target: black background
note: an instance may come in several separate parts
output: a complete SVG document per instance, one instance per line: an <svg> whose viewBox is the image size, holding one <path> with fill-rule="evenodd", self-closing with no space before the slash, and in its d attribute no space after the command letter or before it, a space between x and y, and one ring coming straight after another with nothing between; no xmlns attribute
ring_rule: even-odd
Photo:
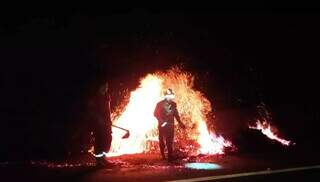
<svg viewBox="0 0 320 182"><path fill-rule="evenodd" d="M88 90L94 81L100 78L111 79L113 104L117 103L120 90L135 88L140 77L157 70L164 70L173 65L183 64L185 69L197 75L196 88L202 91L212 102L214 109L219 112L237 111L247 119L262 100L272 112L274 123L285 137L292 139L302 148L308 150L318 149L318 122L320 117L318 109L319 99L318 79L319 41L319 12L315 9L232 9L163 10L135 8L124 8L122 9L107 9L100 14L94 16L81 12L57 16L49 13L40 16L41 13L24 14L12 12L4 13L1 19L0 34L1 38L0 47L1 73L0 77L1 89L0 99L1 123L0 139L1 143L0 158L4 160L64 157L71 149L70 139L77 127L84 127L81 118L81 114ZM222 134L228 132L228 127L232 127L235 117L229 121L219 120ZM244 133L230 133L237 142L237 136L242 137ZM242 127L247 125L244 121Z"/></svg>

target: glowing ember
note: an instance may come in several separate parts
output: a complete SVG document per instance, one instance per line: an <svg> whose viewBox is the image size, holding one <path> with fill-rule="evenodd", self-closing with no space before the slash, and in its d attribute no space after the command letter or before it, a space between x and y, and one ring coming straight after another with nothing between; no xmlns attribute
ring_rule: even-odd
<svg viewBox="0 0 320 182"><path fill-rule="evenodd" d="M269 138L273 140L275 140L279 142L283 145L289 146L289 145L293 144L292 141L287 140L283 139L282 139L276 135L273 131L274 130L271 126L270 124L265 121L261 122L259 119L256 123L256 126L249 126L250 129L254 129L259 130L265 135Z"/></svg>
<svg viewBox="0 0 320 182"><path fill-rule="evenodd" d="M135 90L131 92L128 103L120 105L117 110L122 112L116 112L112 113L113 123L118 126L123 127L131 131L129 139L120 139L124 135L123 131L117 129L113 129L113 137L112 146L108 156L116 156L124 154L131 154L136 153L149 152L157 148L158 136L157 121L153 114L156 103L163 99L162 92L168 88L172 88L176 94L175 102L177 103L178 108L182 120L188 129L183 130L176 126L176 138L175 143L180 148L189 149L188 153L199 154L223 154L225 147L232 147L231 143L227 141L221 136L215 135L213 131L209 131L206 123L208 114L211 112L211 103L205 98L201 92L194 90L193 86L194 78L190 73L184 72L175 67L165 72L158 72L153 74L149 74L140 81L140 86Z"/></svg>

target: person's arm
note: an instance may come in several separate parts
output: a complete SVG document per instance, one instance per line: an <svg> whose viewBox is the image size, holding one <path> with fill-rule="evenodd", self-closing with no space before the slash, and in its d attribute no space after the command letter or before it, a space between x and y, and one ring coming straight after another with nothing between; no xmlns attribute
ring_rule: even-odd
<svg viewBox="0 0 320 182"><path fill-rule="evenodd" d="M185 129L186 127L185 126L181 121L180 117L176 104L174 106L174 116L179 124L181 128Z"/></svg>
<svg viewBox="0 0 320 182"><path fill-rule="evenodd" d="M154 111L154 115L159 121L160 117L159 119L160 114L159 111L160 113L159 108L159 102L156 106L155 110Z"/></svg>

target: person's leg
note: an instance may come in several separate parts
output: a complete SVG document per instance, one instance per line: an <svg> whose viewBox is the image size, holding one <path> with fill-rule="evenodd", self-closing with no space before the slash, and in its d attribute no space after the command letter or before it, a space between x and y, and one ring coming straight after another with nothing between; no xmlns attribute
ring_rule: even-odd
<svg viewBox="0 0 320 182"><path fill-rule="evenodd" d="M105 161L104 157L103 148L102 142L101 139L102 138L99 133L101 132L96 130L98 129L96 129L94 132L95 136L94 150L96 162L97 167L98 166L103 166Z"/></svg>
<svg viewBox="0 0 320 182"><path fill-rule="evenodd" d="M164 135L163 130L161 129L159 129L159 144L161 155L164 160L166 159L164 151L165 150Z"/></svg>
<svg viewBox="0 0 320 182"><path fill-rule="evenodd" d="M167 129L166 140L166 144L168 152L168 161L172 161L173 159L173 144L174 134L174 130L173 125L172 127L168 127Z"/></svg>
<svg viewBox="0 0 320 182"><path fill-rule="evenodd" d="M104 150L105 152L109 152L111 148L112 140L112 130L111 126L112 125L106 127L106 137L105 135L106 139L106 146Z"/></svg>
<svg viewBox="0 0 320 182"><path fill-rule="evenodd" d="M97 166L102 167L106 167L111 166L111 163L106 160L105 158L106 152L108 152L110 148L111 144L111 137L108 137L109 132L106 127L105 124L102 119L101 119L97 121L97 124L95 130L95 152L96 162Z"/></svg>

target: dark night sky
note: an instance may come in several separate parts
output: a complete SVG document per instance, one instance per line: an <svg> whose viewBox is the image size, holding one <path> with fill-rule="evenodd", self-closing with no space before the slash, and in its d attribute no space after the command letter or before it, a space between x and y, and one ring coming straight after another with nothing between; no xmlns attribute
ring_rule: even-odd
<svg viewBox="0 0 320 182"><path fill-rule="evenodd" d="M95 79L103 76L111 80L114 90L112 95L117 95L118 90L134 87L139 77L156 70L166 69L172 65L183 63L186 69L198 75L200 79L197 85L215 103L217 110L254 108L262 99L274 114L276 122L286 134L303 143L310 137L317 138L319 132L316 132L320 115L317 107L319 99L317 86L319 74L317 63L320 57L318 52L320 39L319 15L317 11L274 10L252 11L230 11L155 11L140 9L125 9L127 10L107 12L106 16L88 16L80 13L66 16L13 16L1 18L0 35L0 65L1 101L0 108L2 125L0 135L2 158L9 158L19 150L25 158L46 157L58 153L64 153L71 126L75 126L76 118L80 118L81 105L84 101L87 90ZM240 104L235 100L239 99L244 101Z"/></svg>

